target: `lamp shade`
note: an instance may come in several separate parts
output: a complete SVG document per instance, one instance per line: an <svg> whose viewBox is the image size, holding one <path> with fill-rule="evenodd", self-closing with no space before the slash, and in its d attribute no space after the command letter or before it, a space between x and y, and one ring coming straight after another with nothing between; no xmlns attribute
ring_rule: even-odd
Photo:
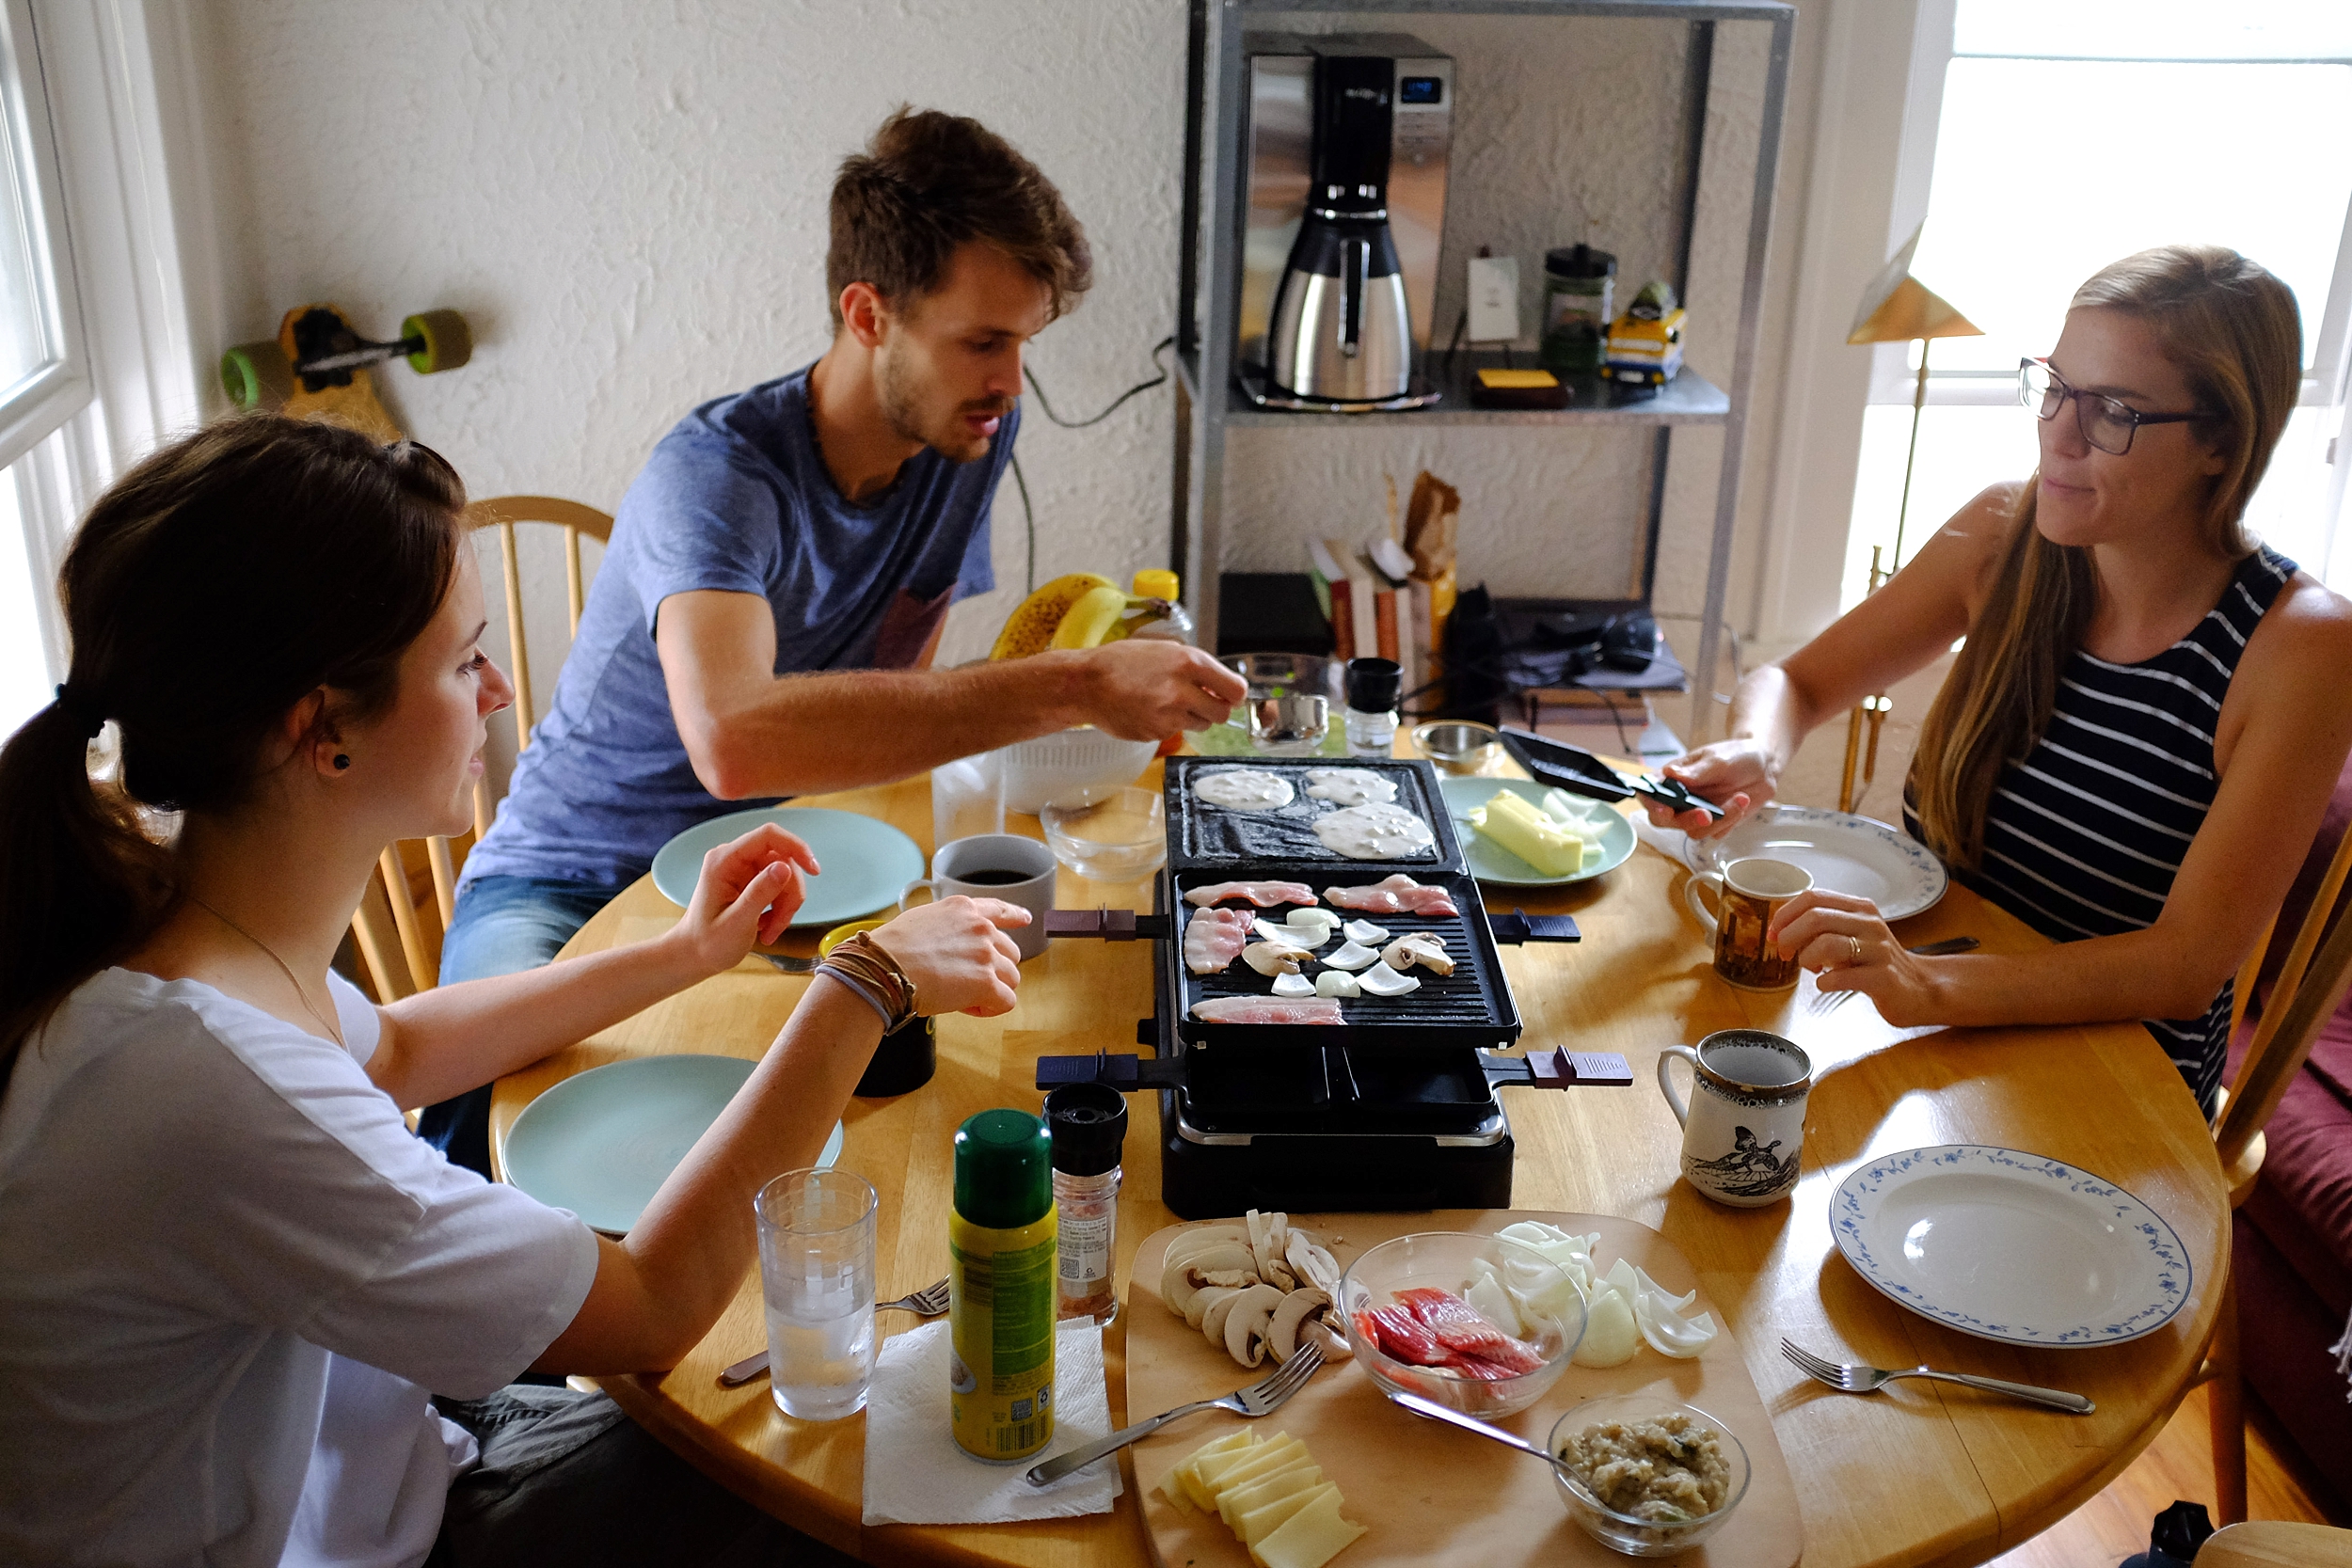
<svg viewBox="0 0 2352 1568"><path fill-rule="evenodd" d="M1983 335L1981 329L1966 319L1958 309L1910 276L1909 266L1922 231L1915 229L1912 236L1894 255L1864 292L1846 342L1863 344L1924 339Z"/></svg>

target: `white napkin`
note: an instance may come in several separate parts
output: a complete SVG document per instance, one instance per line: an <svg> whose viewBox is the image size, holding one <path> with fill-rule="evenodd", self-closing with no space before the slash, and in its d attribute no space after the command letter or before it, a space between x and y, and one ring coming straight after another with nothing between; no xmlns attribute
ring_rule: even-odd
<svg viewBox="0 0 2352 1568"><path fill-rule="evenodd" d="M1102 1460L1044 1488L1030 1486L1025 1472L1038 1463L1111 1432L1100 1328L1086 1320L1059 1324L1054 1393L1056 1434L1047 1450L1015 1465L990 1464L972 1457L956 1444L949 1424L948 1322L944 1319L883 1342L867 1397L864 1524L971 1524L1085 1515L1108 1512L1123 1490L1117 1458Z"/></svg>

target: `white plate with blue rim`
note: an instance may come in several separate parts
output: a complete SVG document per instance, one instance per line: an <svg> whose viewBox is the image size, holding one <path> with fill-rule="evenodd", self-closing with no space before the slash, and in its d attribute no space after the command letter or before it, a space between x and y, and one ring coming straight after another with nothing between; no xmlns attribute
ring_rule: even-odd
<svg viewBox="0 0 2352 1568"><path fill-rule="evenodd" d="M1994 1147L1947 1144L1867 1159L1841 1181L1830 1199L1832 1231L1841 1254L1871 1286L1910 1310L1974 1337L2017 1345L2065 1348L2117 1344L2162 1328L2188 1301L2194 1277L2188 1255L2169 1224L2124 1188L2053 1158Z"/></svg>
<svg viewBox="0 0 2352 1568"><path fill-rule="evenodd" d="M1885 823L1855 815L1810 808L1770 804L1717 839L1687 839L1682 857L1693 871L1707 871L1742 857L1765 857L1798 865L1810 875L1816 887L1873 901L1882 918L1890 922L1924 912L1941 900L1949 880L1945 866L1929 848Z"/></svg>
<svg viewBox="0 0 2352 1568"><path fill-rule="evenodd" d="M507 1182L548 1207L568 1210L594 1229L617 1237L626 1236L653 1196L752 1073L755 1062L730 1056L680 1053L626 1059L576 1074L549 1087L524 1108L512 1126L501 1148L501 1169ZM836 1163L845 1143L844 1128L836 1122L816 1163L821 1168Z"/></svg>
<svg viewBox="0 0 2352 1568"><path fill-rule="evenodd" d="M895 906L906 883L924 877L925 855L914 839L892 825L860 814L831 808L783 806L745 810L707 820L675 835L657 854L650 871L657 889L683 909L691 899L707 852L765 823L774 823L806 842L824 872L804 878L805 898L790 923L793 929L822 929Z"/></svg>

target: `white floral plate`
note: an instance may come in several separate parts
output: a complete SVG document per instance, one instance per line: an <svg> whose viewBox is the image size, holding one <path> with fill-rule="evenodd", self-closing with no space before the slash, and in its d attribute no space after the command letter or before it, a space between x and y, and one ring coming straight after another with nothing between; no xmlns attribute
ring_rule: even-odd
<svg viewBox="0 0 2352 1568"><path fill-rule="evenodd" d="M2055 1159L1994 1147L1954 1145L1912 1149L1864 1162L1833 1193L1829 1215L1837 1247L1863 1278L1899 1305L1972 1336L2013 1344L2065 1347L2110 1344L2134 1339L2163 1326L2187 1301L2193 1277L2188 1256L2169 1224L2124 1189Z"/></svg>
<svg viewBox="0 0 2352 1568"><path fill-rule="evenodd" d="M1809 872L1817 887L1871 900L1889 922L1924 912L1941 900L1948 881L1945 866L1928 848L1891 826L1865 816L1811 808L1770 804L1717 840L1687 839L1682 856L1693 871L1705 871L1743 857L1761 856L1791 863Z"/></svg>

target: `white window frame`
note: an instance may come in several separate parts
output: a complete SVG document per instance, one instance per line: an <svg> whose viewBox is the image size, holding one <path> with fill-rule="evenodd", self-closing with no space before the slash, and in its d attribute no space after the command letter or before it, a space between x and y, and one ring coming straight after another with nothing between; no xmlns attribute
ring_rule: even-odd
<svg viewBox="0 0 2352 1568"><path fill-rule="evenodd" d="M2328 541L2325 561L2304 563L2328 581L2352 573L2352 531L2346 523L2347 469L2352 469L2352 206L2348 206L2327 296L2321 309L2296 405L2337 410L2343 415L2329 447L2323 535ZM2070 54L2044 55L1954 49L1948 22L1942 30L1940 58L1931 47L1914 55L1913 93L1921 94L1924 75L1931 71L1933 86L1924 124L1907 116L1903 167L1898 181L1897 209L1925 216L1929 201L1945 71L1952 58L2098 60L2128 57ZM2014 372L2003 371L1944 371L1930 363L1926 399L1927 406L1991 406L2010 404L2016 398ZM1873 348L1867 405L1910 405L1917 388L1911 343L1883 343ZM2201 64L2310 64L2352 66L2352 55L2329 55L2286 59L2275 56L2243 59L2220 56L2181 62ZM1940 0L1948 12L1954 0Z"/></svg>
<svg viewBox="0 0 2352 1568"><path fill-rule="evenodd" d="M0 179L14 179L22 189L41 327L52 357L17 385L0 389L0 468L11 466L89 404L92 393L77 272L65 207L64 185L50 105L52 98L30 0L0 2L0 112L21 157L15 170L0 168Z"/></svg>

